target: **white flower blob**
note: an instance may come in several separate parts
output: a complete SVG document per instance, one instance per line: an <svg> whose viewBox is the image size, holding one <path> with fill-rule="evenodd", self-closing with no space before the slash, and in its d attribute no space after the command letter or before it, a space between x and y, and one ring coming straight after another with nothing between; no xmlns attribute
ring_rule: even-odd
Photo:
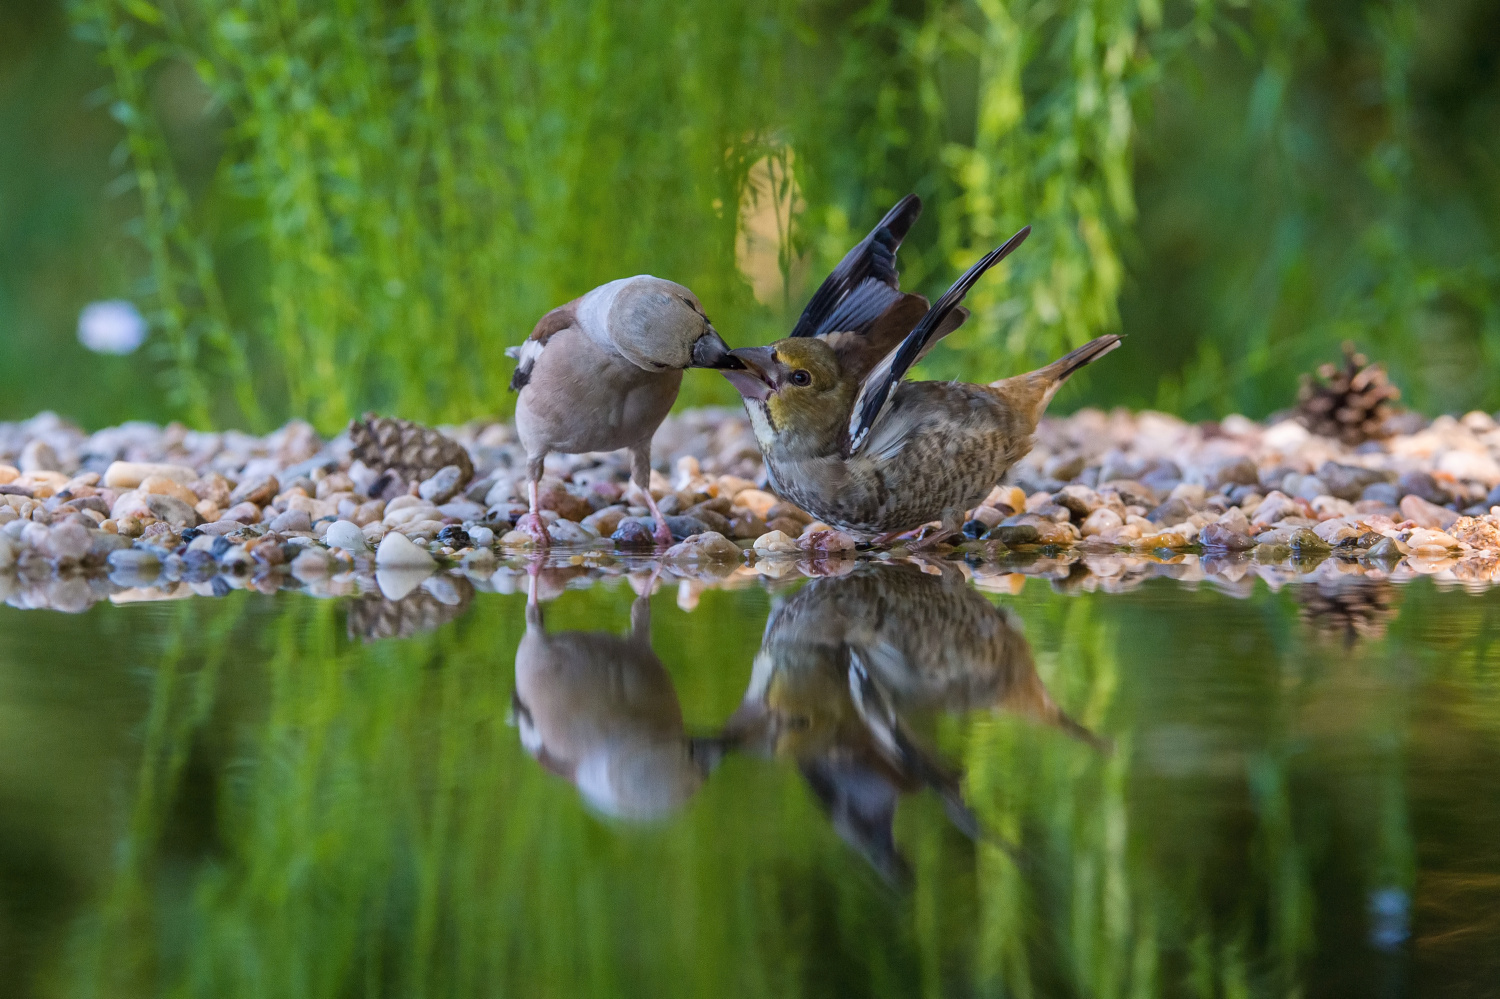
<svg viewBox="0 0 1500 999"><path fill-rule="evenodd" d="M91 303L83 308L80 315L78 329L78 340L89 350L97 353L123 355L132 353L144 342L147 329L146 323L139 311L132 303L122 300L107 300Z"/></svg>

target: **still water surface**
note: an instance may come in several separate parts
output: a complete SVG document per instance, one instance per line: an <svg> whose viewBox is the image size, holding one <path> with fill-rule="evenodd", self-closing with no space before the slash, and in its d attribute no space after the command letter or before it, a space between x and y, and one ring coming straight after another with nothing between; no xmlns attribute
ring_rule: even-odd
<svg viewBox="0 0 1500 999"><path fill-rule="evenodd" d="M238 592L224 598L96 606L78 617L0 607L0 959L6 994L67 997L196 996L1471 996L1500 994L1500 599L1433 585L1253 588L1249 599L1161 579L1128 593L1061 593L1038 579L982 594L952 566L867 566L843 576L726 590L648 589L648 574L557 577L530 609L525 594L476 593L459 577L392 603L375 594L343 601Z"/></svg>

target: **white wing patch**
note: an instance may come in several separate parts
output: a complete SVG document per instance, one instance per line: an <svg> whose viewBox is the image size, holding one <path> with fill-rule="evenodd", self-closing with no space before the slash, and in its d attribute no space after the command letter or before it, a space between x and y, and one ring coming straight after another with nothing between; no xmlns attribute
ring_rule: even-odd
<svg viewBox="0 0 1500 999"><path fill-rule="evenodd" d="M518 360L518 365L513 378L513 382L520 388L528 382L533 367L545 348L545 342L529 338L518 345L507 348L505 352L508 357Z"/></svg>

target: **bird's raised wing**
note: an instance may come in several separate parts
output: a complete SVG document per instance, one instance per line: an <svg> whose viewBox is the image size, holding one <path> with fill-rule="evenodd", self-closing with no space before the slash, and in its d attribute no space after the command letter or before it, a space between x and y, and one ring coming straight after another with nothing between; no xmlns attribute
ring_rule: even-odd
<svg viewBox="0 0 1500 999"><path fill-rule="evenodd" d="M901 343L878 363L864 379L854 404L846 434L845 455L852 455L860 449L888 407L895 389L911 367L939 337L957 326L950 321L968 291L986 271L1009 255L1027 238L1031 230L1028 225L1001 246L987 254L960 277L932 306Z"/></svg>
<svg viewBox="0 0 1500 999"><path fill-rule="evenodd" d="M580 299L575 299L546 313L538 322L529 337L519 345L507 348L506 355L519 361L509 385L511 391L518 391L528 383L533 368L549 339L559 331L577 325L577 310Z"/></svg>
<svg viewBox="0 0 1500 999"><path fill-rule="evenodd" d="M901 297L896 266L896 251L922 210L920 198L913 193L902 199L861 242L851 249L815 292L790 335L794 337L819 336L841 331L864 332Z"/></svg>

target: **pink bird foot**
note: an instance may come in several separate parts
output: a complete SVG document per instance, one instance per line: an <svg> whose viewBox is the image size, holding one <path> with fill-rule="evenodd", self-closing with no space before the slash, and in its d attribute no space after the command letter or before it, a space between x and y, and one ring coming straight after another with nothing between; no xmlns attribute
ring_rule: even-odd
<svg viewBox="0 0 1500 999"><path fill-rule="evenodd" d="M531 538L538 549L546 549L550 547L550 539L545 522L538 514L529 513L519 518L515 525L515 530L525 534Z"/></svg>

